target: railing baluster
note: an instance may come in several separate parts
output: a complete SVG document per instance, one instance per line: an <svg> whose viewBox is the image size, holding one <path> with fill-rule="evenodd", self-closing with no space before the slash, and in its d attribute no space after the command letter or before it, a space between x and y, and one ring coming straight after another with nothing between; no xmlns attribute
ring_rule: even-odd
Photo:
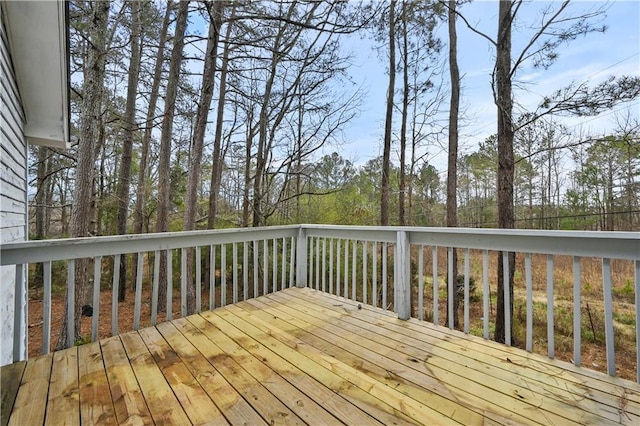
<svg viewBox="0 0 640 426"><path fill-rule="evenodd" d="M50 351L51 323L51 261L43 262L43 278L44 284L43 293L43 342L42 353L47 355Z"/></svg>
<svg viewBox="0 0 640 426"><path fill-rule="evenodd" d="M112 283L112 314L111 318L112 324L112 336L118 335L118 322L119 282L119 277L121 254L116 254L114 257L114 261Z"/></svg>
<svg viewBox="0 0 640 426"><path fill-rule="evenodd" d="M610 376L616 376L615 348L614 343L613 314L612 294L611 275L611 260L608 258L602 258L602 265L603 288L604 296L604 306L605 328L605 338L607 358L607 371Z"/></svg>
<svg viewBox="0 0 640 426"><path fill-rule="evenodd" d="M316 237L316 242L315 253L316 251L315 260L315 286L316 290L320 290L320 237Z"/></svg>
<svg viewBox="0 0 640 426"><path fill-rule="evenodd" d="M489 262L489 257L488 250L483 250L482 256L483 264L483 335L485 339L489 339L489 310L490 290L488 278Z"/></svg>
<svg viewBox="0 0 640 426"><path fill-rule="evenodd" d="M181 297L181 317L187 316L187 273L191 273L191 271L187 271L187 249L181 247L181 281L180 291Z"/></svg>
<svg viewBox="0 0 640 426"><path fill-rule="evenodd" d="M581 258L577 256L573 256L573 289L574 291L573 310L574 350L574 363L577 367L581 365L581 290Z"/></svg>
<svg viewBox="0 0 640 426"><path fill-rule="evenodd" d="M166 317L167 321L172 321L173 295L173 250L169 248L166 252L167 261L166 265L167 273L167 280L166 284L167 288L166 294L167 298L166 303L166 309L167 313Z"/></svg>
<svg viewBox="0 0 640 426"><path fill-rule="evenodd" d="M341 296L341 243L342 239L337 239L336 256L336 294L337 296Z"/></svg>
<svg viewBox="0 0 640 426"><path fill-rule="evenodd" d="M67 330L67 338L66 347L69 348L74 345L75 331L75 264L75 258L67 261ZM16 300L23 294L16 292ZM22 265L20 265L20 273L22 276ZM19 326L14 330L20 330ZM22 312L18 310L17 312Z"/></svg>
<svg viewBox="0 0 640 426"><path fill-rule="evenodd" d="M238 303L238 260L237 247L237 243L234 242L232 245L232 260L233 268L232 272L233 284L233 290L232 299L234 304Z"/></svg>
<svg viewBox="0 0 640 426"><path fill-rule="evenodd" d="M92 337L91 335L92 342L97 341L98 336L99 309L100 297L102 256L97 256L94 258L93 295L93 300L92 327Z"/></svg>
<svg viewBox="0 0 640 426"><path fill-rule="evenodd" d="M282 238L282 256L281 284L281 288L279 289L284 290L286 287L286 279L287 273L286 275L287 267L286 269L287 264L286 259L287 261L287 240L286 238Z"/></svg>
<svg viewBox="0 0 640 426"><path fill-rule="evenodd" d="M268 251L269 251L268 246L268 242L265 238L265 240L263 240L263 295L266 295L268 292Z"/></svg>
<svg viewBox="0 0 640 426"><path fill-rule="evenodd" d="M432 250L432 272L433 296L432 294L433 302L433 324L439 324L439 293L438 270L438 247L433 245Z"/></svg>
<svg viewBox="0 0 640 426"><path fill-rule="evenodd" d="M323 238L322 241L322 291L326 293L326 238Z"/></svg>
<svg viewBox="0 0 640 426"><path fill-rule="evenodd" d="M276 292L278 288L277 277L278 276L277 271L277 239L274 238L272 241L272 292Z"/></svg>
<svg viewBox="0 0 640 426"><path fill-rule="evenodd" d="M509 278L510 274L509 267L509 253L505 251L502 252L503 272L503 280L504 284L503 288L504 302L505 332L505 344L511 347L511 302L509 294Z"/></svg>
<svg viewBox="0 0 640 426"><path fill-rule="evenodd" d="M464 333L469 334L469 285L470 273L469 262L470 252L469 248L465 248L464 271Z"/></svg>
<svg viewBox="0 0 640 426"><path fill-rule="evenodd" d="M209 307L212 311L215 307L216 278L216 251L217 245L210 245L210 267L209 298Z"/></svg>
<svg viewBox="0 0 640 426"><path fill-rule="evenodd" d="M258 241L255 240L252 242L253 246L253 298L257 298L259 294L258 286L259 274L259 246Z"/></svg>
<svg viewBox="0 0 640 426"><path fill-rule="evenodd" d="M357 285L356 281L357 269L357 249L358 241L354 239L352 247L352 289L351 293L352 293L351 299L355 301L356 299L356 291Z"/></svg>
<svg viewBox="0 0 640 426"><path fill-rule="evenodd" d="M27 302L28 298L26 294L27 289L25 268L25 264L16 264L16 268L14 288L15 289L14 298L14 308L13 351L13 361L16 362L26 359L28 356L28 349L27 326L28 321ZM73 332L67 340L73 340ZM71 318L73 319L73 308L71 309ZM72 331L73 329L73 321L70 322ZM73 300L73 298L68 298L68 300Z"/></svg>
<svg viewBox="0 0 640 426"><path fill-rule="evenodd" d="M637 383L640 383L640 327L638 323L640 316L640 260L635 260L635 272L634 276L635 282L635 299L636 321L636 355L637 377L636 379Z"/></svg>
<svg viewBox="0 0 640 426"><path fill-rule="evenodd" d="M221 291L221 302L220 306L226 306L227 302L226 289L227 291L226 268L226 246L224 243L220 245L221 255L221 279L220 283Z"/></svg>
<svg viewBox="0 0 640 426"><path fill-rule="evenodd" d="M151 324L155 326L157 322L158 302L159 281L160 263L160 251L156 250L154 254L154 267L152 289Z"/></svg>
<svg viewBox="0 0 640 426"><path fill-rule="evenodd" d="M387 271L387 263L388 247L388 243L384 241L383 245L382 262L382 284L383 290L382 301L383 305L382 308L386 310L388 309L387 296L387 288L388 284Z"/></svg>
<svg viewBox="0 0 640 426"><path fill-rule="evenodd" d="M314 260L314 237L309 237L307 241L308 241L308 258L307 256L308 262L308 279L307 283L309 288L314 288L313 272Z"/></svg>
<svg viewBox="0 0 640 426"><path fill-rule="evenodd" d="M249 266L248 257L248 244L246 240L243 244L243 268L242 266L243 274L243 300L248 300L248 270Z"/></svg>
<svg viewBox="0 0 640 426"><path fill-rule="evenodd" d="M196 245L195 254L196 280L195 286L196 288L196 307L195 312L200 314L202 305L201 294L202 290L201 281L202 277L201 276L201 247Z"/></svg>
<svg viewBox="0 0 640 426"><path fill-rule="evenodd" d="M135 292L134 309L134 316L133 329L138 331L140 324L141 305L142 287L143 269L144 261L144 253L140 252L137 257L137 271Z"/></svg>
<svg viewBox="0 0 640 426"><path fill-rule="evenodd" d="M448 252L447 261L448 272L447 277L447 297L448 315L447 313L448 321L448 327L452 330L454 327L454 291L457 292L457 282L455 282L456 288L454 288L454 281L457 281L454 275L453 252L453 247L448 247L447 252Z"/></svg>
<svg viewBox="0 0 640 426"><path fill-rule="evenodd" d="M549 358L553 359L555 355L555 346L554 323L554 308L553 304L554 300L554 285L553 281L554 271L554 259L553 255L547 255L547 333L548 355Z"/></svg>
<svg viewBox="0 0 640 426"><path fill-rule="evenodd" d="M377 242L375 241L373 242L372 253L372 303L374 307L377 307L378 301L378 278L377 257L378 259L377 250Z"/></svg>
<svg viewBox="0 0 640 426"><path fill-rule="evenodd" d="M525 253L525 274L526 296L526 350L531 353L533 349L533 299L532 276L532 258L530 253Z"/></svg>
<svg viewBox="0 0 640 426"><path fill-rule="evenodd" d="M289 264L289 288L292 288L294 285L294 277L296 264L295 260L296 250L296 242L294 237L291 237L290 261Z"/></svg>
<svg viewBox="0 0 640 426"><path fill-rule="evenodd" d="M348 250L350 241L349 240L345 240L344 255L344 281L343 296L345 299L348 298L348 280L349 274L348 276L349 256L349 252Z"/></svg>
<svg viewBox="0 0 640 426"><path fill-rule="evenodd" d="M334 269L334 240L330 238L329 243L329 293L334 294L334 275L333 277Z"/></svg>
<svg viewBox="0 0 640 426"><path fill-rule="evenodd" d="M362 242L363 248L363 281L362 300L364 304L367 304L368 295L367 280L368 282L367 271L367 265L368 243L365 241Z"/></svg>
<svg viewBox="0 0 640 426"><path fill-rule="evenodd" d="M418 309L417 316L419 320L424 321L424 245L420 245L418 256Z"/></svg>

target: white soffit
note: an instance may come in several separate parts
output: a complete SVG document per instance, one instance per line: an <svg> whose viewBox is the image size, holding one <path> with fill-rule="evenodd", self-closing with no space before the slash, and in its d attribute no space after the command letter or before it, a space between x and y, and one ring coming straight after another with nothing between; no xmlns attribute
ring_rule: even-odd
<svg viewBox="0 0 640 426"><path fill-rule="evenodd" d="M66 17L66 6L64 1L50 0L38 1L3 1L11 53L19 89L26 115L25 135L29 143L64 148L69 147L68 75Z"/></svg>

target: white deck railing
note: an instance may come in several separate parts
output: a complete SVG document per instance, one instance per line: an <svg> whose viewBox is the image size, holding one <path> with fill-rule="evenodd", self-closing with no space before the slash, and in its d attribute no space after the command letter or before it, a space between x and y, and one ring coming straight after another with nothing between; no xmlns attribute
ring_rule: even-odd
<svg viewBox="0 0 640 426"><path fill-rule="evenodd" d="M204 308L210 308L265 294L291 286L310 287L395 311L402 320L414 316L423 321L426 314L433 323L442 324L440 301L448 300L450 312L454 301L446 296L458 290L453 278L452 249L459 249L463 285L461 306L463 311L462 330L468 334L470 330L470 279L481 281L482 305L482 336L490 338L492 298L489 289L496 286L489 266L490 252L503 252L504 275L509 276L507 254L514 251L522 260L516 268L524 282L526 319L525 346L528 351L533 351L533 263L542 255L546 270L546 285L547 354L555 358L554 263L557 256L570 256L573 270L572 306L582 307L581 259L596 260L601 264L602 298L608 374L616 376L611 260L628 262L626 281L633 283L636 320L640 315L640 233L393 227L366 227L315 225L296 225L276 227L117 236L76 239L31 241L4 245L1 249L0 264L16 266L16 327L26 323L26 291L24 279L29 264L44 263L43 316L43 352L49 352L51 328L51 268L54 261L67 261L67 284L73 282L73 264L77 258L94 258L92 340L96 340L99 320L100 286L103 260L111 255L114 259L112 278L112 334L118 334L117 280L120 255L138 253L138 274L135 280L134 330L140 325L142 286L151 285L151 324L157 323L158 260L161 250L168 253L167 273L171 278L174 264L180 267L180 288L182 315L186 312L186 276L190 272L196 281L197 311L204 307L200 296L207 290L210 297ZM573 309L573 363L581 365L582 309ZM24 339L17 335L14 341L14 359L22 359L26 351ZM637 379L640 383L640 329L635 322ZM196 259L194 271L186 271L186 251L194 247ZM507 345L512 342L510 305L505 306ZM172 319L171 307L173 280L167 283L168 302L166 319ZM207 261L212 265L209 281L205 282L200 266ZM68 292L69 318L73 318L73 292ZM146 280L141 272L145 263L154 276ZM449 317L446 325L453 329L453 318ZM450 279L442 286L445 276Z"/></svg>

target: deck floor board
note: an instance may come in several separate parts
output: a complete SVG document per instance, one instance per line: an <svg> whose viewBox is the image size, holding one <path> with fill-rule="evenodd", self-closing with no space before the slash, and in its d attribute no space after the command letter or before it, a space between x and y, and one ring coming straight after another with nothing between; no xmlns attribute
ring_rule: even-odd
<svg viewBox="0 0 640 426"><path fill-rule="evenodd" d="M0 368L2 383L2 424L228 424L237 425L280 424L285 425L322 424L542 424L640 424L640 384L615 378L417 320L399 321L395 314L315 290L293 288L96 342Z"/></svg>

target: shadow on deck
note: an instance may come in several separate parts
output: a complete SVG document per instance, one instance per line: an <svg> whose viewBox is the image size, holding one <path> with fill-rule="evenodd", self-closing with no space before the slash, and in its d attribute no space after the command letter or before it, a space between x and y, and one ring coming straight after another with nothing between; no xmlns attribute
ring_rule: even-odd
<svg viewBox="0 0 640 426"><path fill-rule="evenodd" d="M2 425L127 423L134 424L438 424L640 424L640 385L474 337L417 320L401 321L392 313L307 288L292 288L252 300L47 355L1 368Z"/></svg>

